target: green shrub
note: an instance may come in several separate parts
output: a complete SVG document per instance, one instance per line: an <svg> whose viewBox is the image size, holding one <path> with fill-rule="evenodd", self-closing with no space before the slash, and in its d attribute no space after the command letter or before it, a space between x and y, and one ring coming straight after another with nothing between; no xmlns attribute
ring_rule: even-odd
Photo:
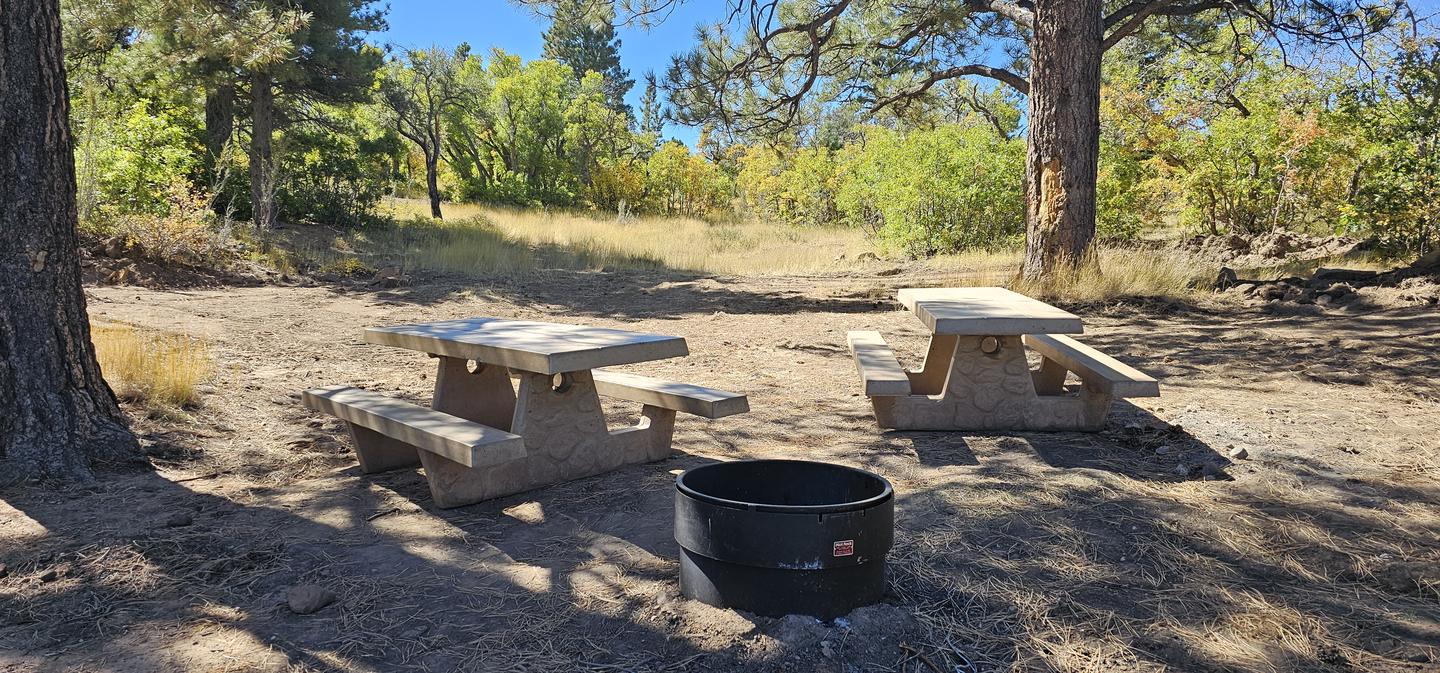
<svg viewBox="0 0 1440 673"><path fill-rule="evenodd" d="M306 124L288 130L283 134L280 180L277 186L276 198L282 219L294 222L310 222L343 226L359 225L374 219L378 203L387 190L386 169L391 151L398 150L383 139L366 138L361 130L349 125L342 125L339 132L315 124Z"/></svg>
<svg viewBox="0 0 1440 673"><path fill-rule="evenodd" d="M88 224L99 224L118 216L130 214L166 215L169 211L171 187L178 182L186 182L196 167L200 151L188 130L169 112L152 108L150 101L141 99L133 103L115 120L93 120L83 132L86 152L80 159L92 163L80 167L78 173L85 178L80 191L81 210Z"/></svg>
<svg viewBox="0 0 1440 673"><path fill-rule="evenodd" d="M1024 229L1023 171L1025 146L1020 141L999 139L994 133L982 128L963 128L951 125L928 130L900 133L880 128L868 128L863 145L852 146L842 164L836 203L846 222L872 231L887 245L913 256L926 256L972 248L995 248L1016 244Z"/></svg>

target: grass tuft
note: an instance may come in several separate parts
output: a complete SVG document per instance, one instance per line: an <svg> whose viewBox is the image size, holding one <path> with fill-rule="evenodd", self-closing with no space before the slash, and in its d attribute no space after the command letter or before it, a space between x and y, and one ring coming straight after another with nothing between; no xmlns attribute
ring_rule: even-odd
<svg viewBox="0 0 1440 673"><path fill-rule="evenodd" d="M144 333L128 326L114 325L92 325L91 334L103 375L119 397L124 400L164 408L188 408L198 406L201 398L197 386L213 373L213 364L208 342L186 335Z"/></svg>

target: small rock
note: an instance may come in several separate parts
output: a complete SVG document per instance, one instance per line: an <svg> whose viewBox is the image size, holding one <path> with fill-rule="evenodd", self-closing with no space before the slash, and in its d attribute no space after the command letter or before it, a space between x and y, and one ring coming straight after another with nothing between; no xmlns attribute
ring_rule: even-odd
<svg viewBox="0 0 1440 673"><path fill-rule="evenodd" d="M1265 300L1283 300L1286 296L1290 288L1280 283L1268 283L1258 287L1257 292L1257 296Z"/></svg>
<svg viewBox="0 0 1440 673"><path fill-rule="evenodd" d="M193 524L193 515L188 512L177 512L168 516L164 522L165 527L184 527Z"/></svg>
<svg viewBox="0 0 1440 673"><path fill-rule="evenodd" d="M52 582L58 579L59 575L58 571L54 569L50 569L39 577L39 582L46 583Z"/></svg>
<svg viewBox="0 0 1440 673"><path fill-rule="evenodd" d="M1229 457L1236 460L1243 460L1248 459L1249 455L1248 450L1244 447L1236 447L1229 451Z"/></svg>
<svg viewBox="0 0 1440 673"><path fill-rule="evenodd" d="M1328 295L1335 299L1354 293L1354 287L1346 283L1335 283L1320 292L1319 294Z"/></svg>
<svg viewBox="0 0 1440 673"><path fill-rule="evenodd" d="M333 603L336 598L335 594L319 586L311 584L293 586L288 592L287 603L290 610L296 614L305 615L314 613Z"/></svg>
<svg viewBox="0 0 1440 673"><path fill-rule="evenodd" d="M1185 463L1181 463L1176 465L1173 471L1177 476L1187 477L1192 473L1192 466Z"/></svg>
<svg viewBox="0 0 1440 673"><path fill-rule="evenodd" d="M1155 454L1164 455L1170 453L1171 449L1169 445L1162 445L1157 446L1154 450Z"/></svg>
<svg viewBox="0 0 1440 673"><path fill-rule="evenodd" d="M827 658L836 658L836 652L833 643L829 640L825 640L820 642L820 648L823 655Z"/></svg>

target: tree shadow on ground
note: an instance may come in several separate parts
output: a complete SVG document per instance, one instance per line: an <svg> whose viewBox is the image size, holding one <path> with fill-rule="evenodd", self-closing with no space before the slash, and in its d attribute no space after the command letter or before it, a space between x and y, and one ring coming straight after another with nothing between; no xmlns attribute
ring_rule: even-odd
<svg viewBox="0 0 1440 673"><path fill-rule="evenodd" d="M1383 382L1411 389L1419 396L1440 400L1440 359L1432 356L1440 343L1440 314L1432 307L1389 308L1358 316L1339 313L1276 317L1256 308L1239 308L1230 316L1184 315L1172 319L1167 329L1144 332L1145 362L1132 361L1162 380L1162 385L1183 385L1194 372L1223 367L1251 370L1250 385L1262 385L1300 377L1320 382L1364 386ZM1083 336L1086 343L1122 359L1130 359L1137 337L1130 334L1104 334Z"/></svg>
<svg viewBox="0 0 1440 673"><path fill-rule="evenodd" d="M1145 410L1118 399L1104 428L1101 432L1023 432L1019 433L885 432L884 438L908 444L921 464L933 467L982 465L982 461L969 444L978 437L1003 446L1025 446L1052 468L1101 470L1141 481L1178 482L1199 478L1230 479L1224 470L1232 462L1203 441L1181 428L1167 423Z"/></svg>
<svg viewBox="0 0 1440 673"><path fill-rule="evenodd" d="M729 313L736 314L853 313L887 310L895 304L887 297L847 296L820 298L807 295L804 287L766 291L747 289L753 283L741 282L722 275L697 274L674 271L623 270L613 272L546 270L539 272L470 276L427 274L422 282L385 290L366 283L337 283L327 286L335 293L369 295L379 301L400 304L432 305L464 296L488 296L522 307L539 307L567 315L631 320L642 319L676 319L699 314Z"/></svg>
<svg viewBox="0 0 1440 673"><path fill-rule="evenodd" d="M957 651L986 670L1082 667L1122 670L1409 670L1439 655L1440 603L1418 564L1440 560L1414 543L1440 531L1414 522L1396 527L1396 507L1440 505L1435 488L1371 489L1319 471L1309 497L1240 488L1235 482L1195 481L1174 492L1146 487L1140 469L1077 469L1046 458L1045 443L1072 444L1070 435L1029 435L976 445L937 433L906 433L922 463L949 476L921 485L899 481L897 545L892 555L892 626L853 640L840 627L788 623L708 608L678 598L672 531L674 473L711 461L688 454L464 508L435 510L416 469L359 477L354 467L298 485L239 483L230 490L205 492L150 471L111 475L95 486L58 491L24 488L7 493L4 502L32 524L36 534L2 554L11 574L0 608L0 645L24 657L76 664L127 657L155 670L198 669L217 645L244 640L275 654L254 669L341 670L411 666L432 670L847 670L819 653L827 637L872 670L897 670L901 637L932 660L958 662ZM338 593L338 603L307 617L282 606L288 586L317 583ZM770 660L752 647L777 638L790 648ZM147 638L166 632L193 633L152 646ZM876 455L878 465L892 465L898 454Z"/></svg>
<svg viewBox="0 0 1440 673"><path fill-rule="evenodd" d="M603 585L618 578L624 587L669 582L674 570L659 546L647 541L641 546L589 526L575 514L638 515L647 501L649 488L565 494L590 507L557 507L535 519L505 513L532 498L551 503L544 491L453 511L401 506L390 487L412 492L419 477L411 470L368 482L348 477L305 493L293 488L248 488L239 499L198 492L153 472L110 476L95 487L52 492L26 488L6 495L5 502L44 532L26 547L4 553L15 588L0 603L0 647L36 662L84 663L123 660L144 670L199 670L218 665L209 655L241 640L249 645L220 656L247 658L269 650L273 655L240 670L354 670L352 664L387 669L407 663L431 670L562 670L580 662L623 669L643 661L675 662L713 655L681 639L666 638L662 620L649 619L631 597ZM295 615L284 605L287 588L302 583L318 584L338 594L337 602L312 615ZM195 631L189 636L147 649L147 639L174 629Z"/></svg>
<svg viewBox="0 0 1440 673"><path fill-rule="evenodd" d="M1417 568L1436 559L1435 550L1419 551L1412 546L1436 529L1393 531L1394 518L1343 503L1247 491L1225 481L1194 481L1178 494L1137 487L1128 478L1097 473L1065 475L1031 460L1026 442L1001 443L998 454L984 455L964 479L904 494L891 580L908 610L987 670L1386 671L1424 670L1426 662L1440 661L1440 608L1431 571L1427 579ZM1435 504L1433 489L1416 502Z"/></svg>

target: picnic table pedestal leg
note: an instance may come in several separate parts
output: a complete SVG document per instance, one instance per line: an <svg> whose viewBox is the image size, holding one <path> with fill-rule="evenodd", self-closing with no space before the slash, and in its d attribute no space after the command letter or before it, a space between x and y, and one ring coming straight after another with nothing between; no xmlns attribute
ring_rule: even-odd
<svg viewBox="0 0 1440 673"><path fill-rule="evenodd" d="M460 506L606 472L627 464L653 461L669 456L675 411L646 405L639 425L612 433L608 430L593 378L588 370L555 375L519 371L518 395L504 367L484 364L472 374L461 359L441 357L433 409L522 435L527 453L526 457L476 470L429 452L420 452L436 505L446 508Z"/></svg>
<svg viewBox="0 0 1440 673"><path fill-rule="evenodd" d="M906 372L910 379L912 395L937 395L943 392L955 356L958 337L954 335L932 335L922 369Z"/></svg>
<svg viewBox="0 0 1440 673"><path fill-rule="evenodd" d="M517 404L516 393L510 381L507 368L499 365L477 363L475 371L469 371L467 359L437 356L439 361L432 409L503 430L510 431ZM435 503L443 508L467 505L495 495L486 495L493 487L497 473L511 474L517 471L514 467L520 460L481 469L473 469L432 452L422 451L420 456Z"/></svg>
<svg viewBox="0 0 1440 673"><path fill-rule="evenodd" d="M903 430L1082 430L1100 428L1110 404L1110 396L1087 389L1076 395L1067 395L1063 388L1064 370L1056 371L1053 366L1032 374L1025 357L1024 347L1019 336L955 336L955 346L943 388L937 393L872 398L880 427ZM919 376L930 381L930 359L936 356L936 339L932 341L926 367Z"/></svg>
<svg viewBox="0 0 1440 673"><path fill-rule="evenodd" d="M428 453L419 451L413 446L370 429L353 423L345 423L349 428L359 465L363 473L376 473L418 464L422 460L418 454Z"/></svg>

